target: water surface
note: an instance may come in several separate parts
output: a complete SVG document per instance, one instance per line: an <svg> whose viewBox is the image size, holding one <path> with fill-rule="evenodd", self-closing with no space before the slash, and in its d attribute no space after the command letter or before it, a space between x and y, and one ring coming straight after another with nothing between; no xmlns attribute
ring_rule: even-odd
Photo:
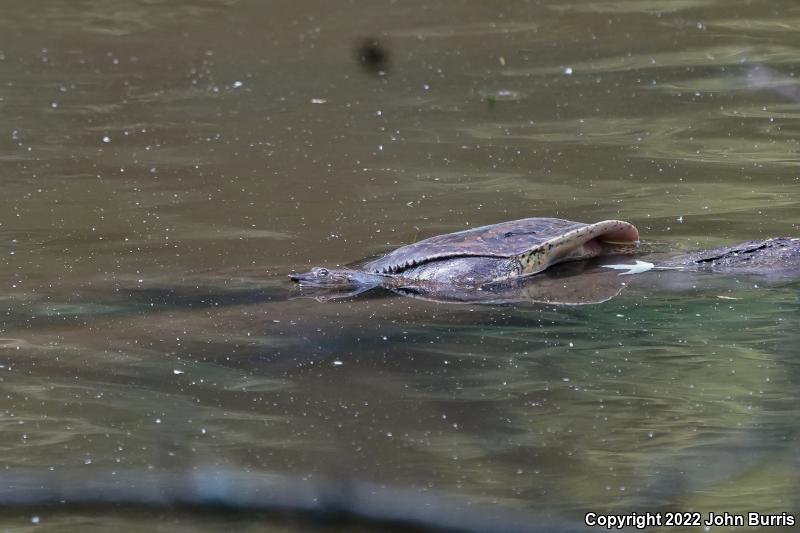
<svg viewBox="0 0 800 533"><path fill-rule="evenodd" d="M798 235L798 123L800 107L794 75L800 47L800 9L792 2L687 0L475 3L467 2L296 3L223 0L72 2L42 0L35 6L5 6L0 43L0 262L1 466L45 479L52 470L88 480L102 472L185 472L200 468L379 484L421 494L450 494L490 508L512 509L579 527L587 511L797 512L798 284L772 284L746 279L634 288L601 305L575 307L539 305L447 305L377 294L336 303L290 298L287 273L319 264L343 264L436 234L527 216L553 216L584 221L621 217L637 225L648 242L670 250L686 250L775 235ZM115 515L35 507L3 513L3 528L71 530L206 529L260 527L265 517L218 518L121 510ZM389 52L384 75L362 67L355 47L368 37L378 37Z"/></svg>

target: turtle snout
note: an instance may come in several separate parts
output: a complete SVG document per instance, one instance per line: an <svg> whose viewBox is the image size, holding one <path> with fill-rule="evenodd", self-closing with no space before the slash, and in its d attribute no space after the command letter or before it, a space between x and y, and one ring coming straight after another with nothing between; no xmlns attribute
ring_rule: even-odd
<svg viewBox="0 0 800 533"><path fill-rule="evenodd" d="M291 281L302 285L310 282L312 278L308 273L304 274L294 273L289 275Z"/></svg>
<svg viewBox="0 0 800 533"><path fill-rule="evenodd" d="M330 282L329 272L326 268L316 267L309 272L303 273L293 273L289 275L290 280L302 286L310 286L308 285L317 286L324 285Z"/></svg>

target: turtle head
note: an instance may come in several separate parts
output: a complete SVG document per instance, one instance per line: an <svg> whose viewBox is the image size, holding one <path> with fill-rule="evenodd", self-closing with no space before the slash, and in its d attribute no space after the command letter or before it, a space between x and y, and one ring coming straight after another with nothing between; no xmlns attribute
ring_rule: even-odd
<svg viewBox="0 0 800 533"><path fill-rule="evenodd" d="M314 267L311 271L301 274L294 274L290 275L290 279L300 285L300 287L307 287L347 291L351 291L359 289L365 290L380 284L380 279L376 279L377 275L350 269L329 269L322 267Z"/></svg>

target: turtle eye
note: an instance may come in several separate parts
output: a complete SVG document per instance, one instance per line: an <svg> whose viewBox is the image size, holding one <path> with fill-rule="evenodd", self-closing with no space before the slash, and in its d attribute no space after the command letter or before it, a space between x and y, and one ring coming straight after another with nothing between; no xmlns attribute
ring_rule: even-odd
<svg viewBox="0 0 800 533"><path fill-rule="evenodd" d="M328 270L324 268L320 268L317 272L317 275L321 277L326 277L329 275L329 271Z"/></svg>

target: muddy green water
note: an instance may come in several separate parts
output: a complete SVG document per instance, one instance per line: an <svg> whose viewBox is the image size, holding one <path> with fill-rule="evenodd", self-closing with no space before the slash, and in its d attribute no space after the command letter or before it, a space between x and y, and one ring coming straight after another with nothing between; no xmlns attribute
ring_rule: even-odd
<svg viewBox="0 0 800 533"><path fill-rule="evenodd" d="M798 283L766 286L743 278L720 287L629 290L607 303L587 307L447 305L380 295L335 303L290 298L286 274L318 264L342 264L435 234L527 216L554 216L585 221L619 217L635 223L647 240L680 251L770 235L798 235L800 88L794 77L800 46L800 8L795 1L657 0L498 2L269 2L224 0L40 1L4 5L0 33L0 492L12 495L2 473L25 471L45 485L48 472L68 472L77 491L98 472L185 472L197 467L310 479L331 478L454 495L491 508L513 509L580 527L585 512L678 511L797 513L800 325ZM2 530L262 530L266 517L215 517L184 513L70 510L65 506L3 511ZM378 36L390 53L384 76L363 69L354 52L359 41ZM278 520L275 530L303 530ZM698 531L703 528L654 528L658 531Z"/></svg>

